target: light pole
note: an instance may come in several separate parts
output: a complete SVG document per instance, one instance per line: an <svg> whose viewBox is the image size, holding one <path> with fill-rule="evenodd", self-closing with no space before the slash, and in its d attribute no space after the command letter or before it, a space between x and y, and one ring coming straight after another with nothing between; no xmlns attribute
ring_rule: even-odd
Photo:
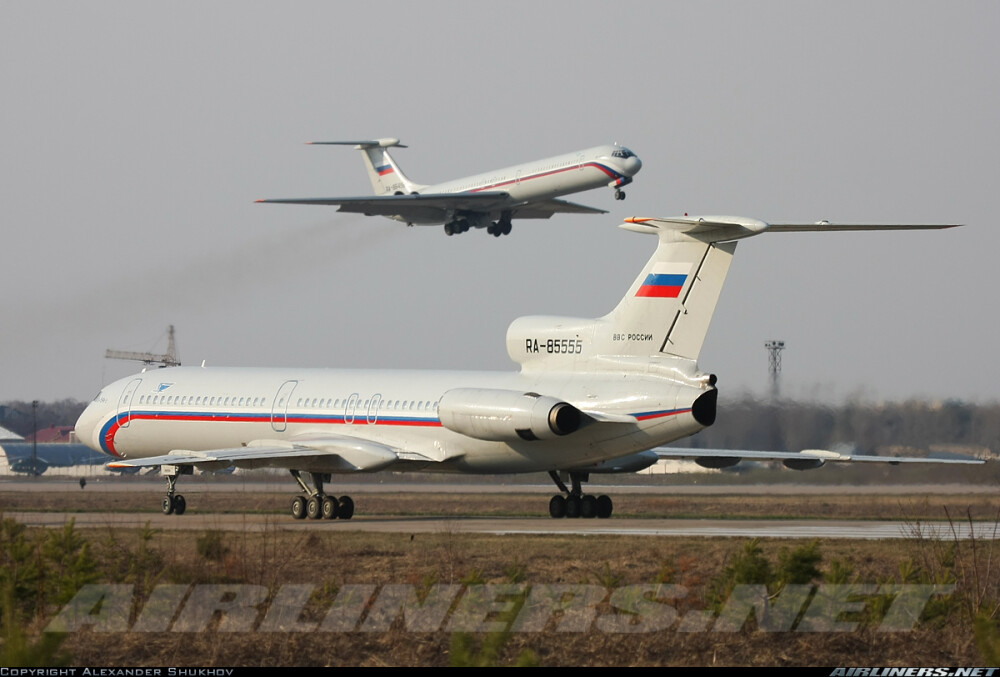
<svg viewBox="0 0 1000 677"><path fill-rule="evenodd" d="M38 400L32 400L32 407L33 428L32 445L32 467L31 469L33 476L37 477L39 475L37 461L37 407L39 403Z"/></svg>

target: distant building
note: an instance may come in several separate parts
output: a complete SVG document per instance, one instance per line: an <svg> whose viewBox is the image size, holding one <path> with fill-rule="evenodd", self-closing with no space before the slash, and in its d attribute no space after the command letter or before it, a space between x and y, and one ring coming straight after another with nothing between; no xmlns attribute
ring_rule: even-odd
<svg viewBox="0 0 1000 677"><path fill-rule="evenodd" d="M39 430L33 439L40 444L55 444L76 442L74 434L74 426L54 426ZM27 443L33 441L32 435L24 438Z"/></svg>

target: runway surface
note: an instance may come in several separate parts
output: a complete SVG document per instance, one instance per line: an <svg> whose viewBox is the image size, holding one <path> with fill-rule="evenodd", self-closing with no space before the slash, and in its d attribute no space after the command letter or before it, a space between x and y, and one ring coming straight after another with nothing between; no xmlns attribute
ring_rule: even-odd
<svg viewBox="0 0 1000 677"><path fill-rule="evenodd" d="M480 517L456 518L434 517L357 517L349 521L295 520L290 517L252 514L186 514L182 516L168 516L156 513L94 513L13 512L5 514L28 526L56 528L74 520L78 528L125 529L149 527L164 530L213 530L258 532L272 530L309 530L327 533L341 531L415 534L420 533L452 533L510 535L592 535L671 536L725 538L836 539L883 540L922 538L947 540L976 538L993 540L1000 538L1000 531L995 524L976 523L974 533L969 523L916 523L860 521L778 520L689 520L614 518L603 520L594 519L506 518Z"/></svg>

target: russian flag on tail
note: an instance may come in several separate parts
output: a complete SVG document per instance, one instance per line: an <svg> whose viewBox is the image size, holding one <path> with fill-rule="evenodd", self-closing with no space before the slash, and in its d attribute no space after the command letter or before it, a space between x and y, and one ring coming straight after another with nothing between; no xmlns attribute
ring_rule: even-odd
<svg viewBox="0 0 1000 677"><path fill-rule="evenodd" d="M671 262L667 263L656 263L636 293L636 297L671 298L678 298L687 280L691 266L691 263L682 263Z"/></svg>
<svg viewBox="0 0 1000 677"><path fill-rule="evenodd" d="M378 175L383 176L394 172L393 167L389 164L385 164L375 168Z"/></svg>

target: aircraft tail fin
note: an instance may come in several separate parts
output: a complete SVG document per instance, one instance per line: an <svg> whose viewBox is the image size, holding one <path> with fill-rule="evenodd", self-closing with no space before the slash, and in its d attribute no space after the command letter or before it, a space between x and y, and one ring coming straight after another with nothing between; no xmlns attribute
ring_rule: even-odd
<svg viewBox="0 0 1000 677"><path fill-rule="evenodd" d="M598 320L536 316L517 318L507 330L507 346L510 357L525 368L556 369L570 366L583 368L591 359L676 357L696 362L698 358L733 258L738 240L772 230L778 232L884 231L950 228L957 224L858 224L836 225L824 221L810 224L770 224L751 218L722 216L670 218L630 218L619 227L636 232L657 235L659 242L656 250L614 310Z"/></svg>
<svg viewBox="0 0 1000 677"><path fill-rule="evenodd" d="M393 147L405 148L397 138L383 138L373 140L353 141L310 142L310 145L350 145L363 152L363 158L375 195L409 194L418 191L422 186L414 183L405 176L389 153L388 148Z"/></svg>

